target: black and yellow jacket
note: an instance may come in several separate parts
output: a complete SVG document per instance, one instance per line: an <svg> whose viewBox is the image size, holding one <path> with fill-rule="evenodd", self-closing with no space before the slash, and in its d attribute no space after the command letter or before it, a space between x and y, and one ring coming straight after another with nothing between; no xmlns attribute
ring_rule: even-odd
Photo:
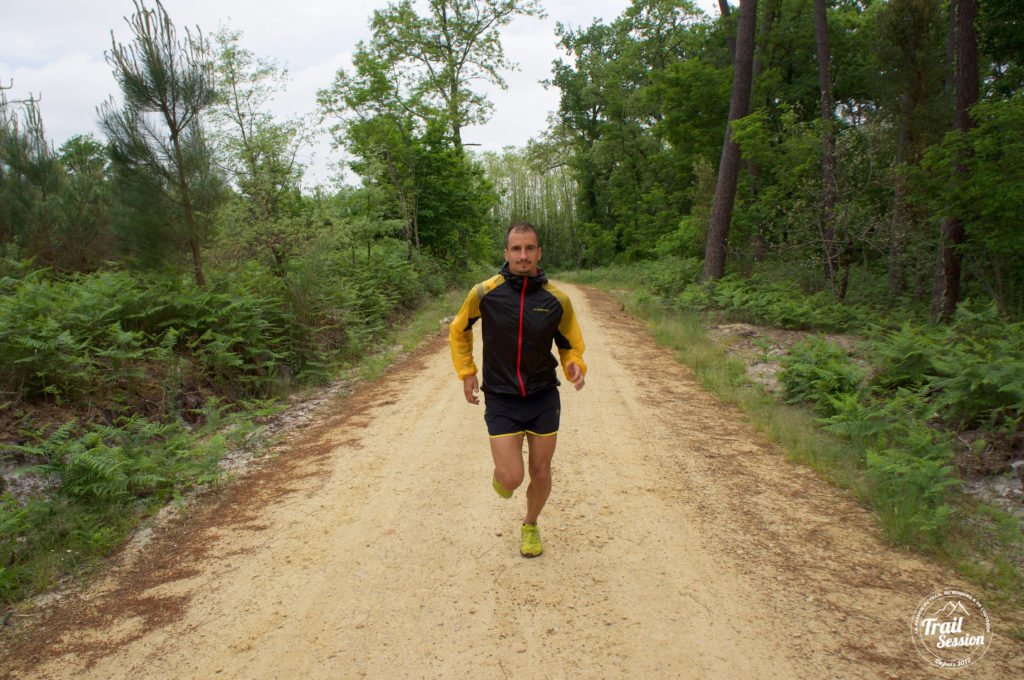
<svg viewBox="0 0 1024 680"><path fill-rule="evenodd" d="M512 274L506 261L499 274L475 286L470 292L450 328L449 337L453 362L460 380L478 372L472 354L473 337L472 325L482 318L483 355L483 376L481 389L485 392L526 396L560 385L555 373L558 362L551 353L552 341L558 349L563 370L568 379L567 365L571 362L576 364L585 376L586 366L581 358L585 347L571 303L566 294L549 282L541 270L535 278Z"/></svg>

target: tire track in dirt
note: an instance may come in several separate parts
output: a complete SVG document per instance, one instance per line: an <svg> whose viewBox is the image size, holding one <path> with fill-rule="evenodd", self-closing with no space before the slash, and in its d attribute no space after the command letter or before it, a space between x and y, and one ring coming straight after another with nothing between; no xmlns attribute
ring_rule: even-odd
<svg viewBox="0 0 1024 680"><path fill-rule="evenodd" d="M48 607L33 633L0 656L4 677L27 678L648 678L925 678L932 673L912 648L910 620L921 599L943 586L969 587L950 573L877 541L870 513L803 467L787 462L735 409L698 388L690 375L607 295L589 288L566 286L580 318L591 372L583 392L562 389L563 421L554 466L554 492L540 519L546 554L531 561L518 556L518 525L525 507L522 491L506 502L490 490L491 465L481 408L466 404L440 335L381 379L330 405L316 424L291 432L259 468L190 510L186 517L157 529L143 554L124 556L98 585L72 592ZM998 634L985 657L957 677L1024 678L1024 657L1014 640Z"/></svg>

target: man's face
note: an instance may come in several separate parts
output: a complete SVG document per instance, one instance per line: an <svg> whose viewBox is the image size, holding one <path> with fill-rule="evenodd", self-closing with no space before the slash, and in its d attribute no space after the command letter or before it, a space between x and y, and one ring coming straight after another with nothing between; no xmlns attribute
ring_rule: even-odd
<svg viewBox="0 0 1024 680"><path fill-rule="evenodd" d="M536 276L538 269L538 264L541 258L541 251L536 234L531 231L512 231L508 236L508 243L504 254L513 274L525 276Z"/></svg>

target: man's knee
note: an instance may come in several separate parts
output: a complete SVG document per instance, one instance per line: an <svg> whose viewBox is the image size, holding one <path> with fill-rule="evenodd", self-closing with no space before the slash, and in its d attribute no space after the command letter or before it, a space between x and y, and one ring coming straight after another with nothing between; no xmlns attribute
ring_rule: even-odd
<svg viewBox="0 0 1024 680"><path fill-rule="evenodd" d="M551 477L551 463L550 459L542 462L531 462L529 467L530 479L533 481L543 482L550 481Z"/></svg>
<svg viewBox="0 0 1024 680"><path fill-rule="evenodd" d="M509 469L495 468L495 476L500 484L507 490L514 490L520 486L524 479L524 471L522 468L516 469Z"/></svg>

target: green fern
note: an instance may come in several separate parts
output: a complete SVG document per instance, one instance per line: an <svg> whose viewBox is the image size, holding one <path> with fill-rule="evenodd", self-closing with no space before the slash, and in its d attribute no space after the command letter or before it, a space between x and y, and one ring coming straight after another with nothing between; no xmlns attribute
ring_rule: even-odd
<svg viewBox="0 0 1024 680"><path fill-rule="evenodd" d="M962 482L954 477L949 455L920 456L903 449L891 448L882 450L869 450L867 454L867 471L875 486L874 506L880 517L887 537L897 543L906 544L923 541L937 540L948 523L952 510L948 502L948 492Z"/></svg>
<svg viewBox="0 0 1024 680"><path fill-rule="evenodd" d="M854 394L861 388L866 375L865 371L851 361L846 351L833 343L817 338L811 338L793 346L789 354L782 359L783 371L780 376L781 383L785 386L790 403L810 402L824 417L835 414L836 400L845 394Z"/></svg>

